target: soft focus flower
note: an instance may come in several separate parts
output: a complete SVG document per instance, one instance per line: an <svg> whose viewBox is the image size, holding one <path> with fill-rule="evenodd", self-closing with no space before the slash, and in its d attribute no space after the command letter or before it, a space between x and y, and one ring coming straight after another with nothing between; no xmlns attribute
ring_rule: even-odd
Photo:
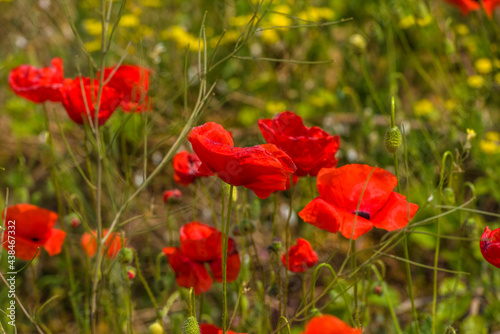
<svg viewBox="0 0 500 334"><path fill-rule="evenodd" d="M113 232L110 236L106 241L105 248L104 246L103 252L107 251L107 257L111 258L115 257L122 247L122 245L126 245L127 239L123 237L121 237L119 232ZM81 245L85 253L90 257L94 257L97 250L97 234L96 230L92 230L92 233L84 232L80 240ZM109 230L104 228L103 233L104 238L108 234Z"/></svg>
<svg viewBox="0 0 500 334"><path fill-rule="evenodd" d="M344 237L355 239L369 231L374 227L380 228L390 231L405 227L415 214L418 209L418 205L407 202L405 196L392 191L397 184L397 179L393 174L380 168L366 165L352 164L337 168L326 168L321 170L317 178L317 188L320 196L312 201L298 214L304 221L324 230L335 233L339 230Z"/></svg>
<svg viewBox="0 0 500 334"><path fill-rule="evenodd" d="M61 89L62 101L63 105L71 119L76 123L80 124L87 123L90 117L92 123L94 122L95 106L99 90L99 81L83 77L77 77L75 80L67 79ZM98 115L98 124L102 125L109 119L122 100L122 94L106 84L102 89L101 98ZM82 95L82 89L85 95Z"/></svg>
<svg viewBox="0 0 500 334"><path fill-rule="evenodd" d="M245 148L235 147L230 134L220 124L209 122L203 125L193 128L187 137L191 143L196 154L202 162L199 171L214 173L225 182L235 186L243 186L253 191L261 199L269 197L272 192L279 190L285 190L287 181L296 168L293 162L287 154L274 145L270 144L259 145Z"/></svg>
<svg viewBox="0 0 500 334"><path fill-rule="evenodd" d="M66 236L65 232L61 230L53 228L58 219L58 214L52 211L48 210L29 204L18 204L7 207L5 221L4 242L3 247L7 250L13 250L9 240L15 240L14 248L16 257L23 260L29 261L35 256L38 247L43 248L52 256L60 253ZM9 232L14 230L15 234ZM37 257L39 256L40 252L38 252Z"/></svg>
<svg viewBox="0 0 500 334"><path fill-rule="evenodd" d="M480 246L481 252L486 261L500 269L500 228L491 231L488 225L481 237Z"/></svg>
<svg viewBox="0 0 500 334"><path fill-rule="evenodd" d="M494 77L494 81L499 85L500 85L500 72L498 73L496 73Z"/></svg>
<svg viewBox="0 0 500 334"><path fill-rule="evenodd" d="M481 6L479 2L474 0L446 0L446 1L455 6L459 7L462 12L463 15L467 15L470 11L480 10ZM486 3L487 0L485 0Z"/></svg>
<svg viewBox="0 0 500 334"><path fill-rule="evenodd" d="M337 318L331 315L323 315L312 318L306 326L305 331L300 334L361 334L363 330L353 328L348 325L344 322Z"/></svg>
<svg viewBox="0 0 500 334"><path fill-rule="evenodd" d="M360 34L353 34L349 39L350 44L355 47L360 51L364 51L366 49L367 45L366 39Z"/></svg>
<svg viewBox="0 0 500 334"><path fill-rule="evenodd" d="M488 74L492 71L493 67L493 64L491 60L487 58L480 58L475 61L474 65L478 73L483 74Z"/></svg>
<svg viewBox="0 0 500 334"><path fill-rule="evenodd" d="M200 325L200 333L203 334L219 334L223 332L222 329L212 324L210 324L204 323ZM236 333L230 330L229 330L225 333L230 334L245 334L243 333Z"/></svg>
<svg viewBox="0 0 500 334"><path fill-rule="evenodd" d="M174 41L179 49L185 49L189 47L189 50L193 52L198 52L199 48L203 51L204 47L204 43L202 39L200 42L199 38L193 35L186 31L183 27L179 26L173 26L161 32L161 36L163 39L172 40Z"/></svg>
<svg viewBox="0 0 500 334"><path fill-rule="evenodd" d="M482 76L478 75L472 75L467 78L467 83L469 87L474 88L480 88L484 86L484 79Z"/></svg>
<svg viewBox="0 0 500 334"><path fill-rule="evenodd" d="M483 152L487 154L495 154L500 153L500 133L495 131L489 131L487 132L486 132L484 137L485 138L480 141L480 147Z"/></svg>
<svg viewBox="0 0 500 334"><path fill-rule="evenodd" d="M303 20L315 22L318 22L324 20L331 20L335 17L335 13L331 8L327 7L318 7L308 6L306 10L302 11L298 14L298 17Z"/></svg>
<svg viewBox="0 0 500 334"><path fill-rule="evenodd" d="M318 261L318 257L316 253L312 248L308 241L302 238L298 238L296 245L292 246L288 251L289 265L286 265L287 261L287 255L283 254L282 258L281 258L283 265L293 272L305 272L309 268L314 266Z"/></svg>
<svg viewBox="0 0 500 334"><path fill-rule="evenodd" d="M8 79L9 85L14 92L14 93L31 101L36 103L40 103L49 100L55 102L61 101L61 96L59 90L63 83L63 61L59 58L53 58L50 67L39 68L28 65L22 65L17 67L10 72Z"/></svg>
<svg viewBox="0 0 500 334"><path fill-rule="evenodd" d="M181 151L176 154L173 159L174 176L174 180L178 185L186 186L194 182L196 178L208 176L213 173L206 171L204 172L198 170L201 165L201 161L195 153L190 153L187 151Z"/></svg>
<svg viewBox="0 0 500 334"><path fill-rule="evenodd" d="M173 190L168 190L164 191L163 196L163 202L167 204L168 203L173 203L177 202L182 198L182 194L179 189L171 189Z"/></svg>
<svg viewBox="0 0 500 334"><path fill-rule="evenodd" d="M431 114L434 109L434 107L431 101L427 99L421 99L414 104L413 109L416 116L425 116Z"/></svg>
<svg viewBox="0 0 500 334"><path fill-rule="evenodd" d="M463 36L468 35L470 31L467 25L463 24L458 24L455 26L455 30L457 34Z"/></svg>
<svg viewBox="0 0 500 334"><path fill-rule="evenodd" d="M169 247L164 248L163 251L176 275L177 283L181 286L188 288L193 287L196 294L207 291L211 288L213 281L204 265L205 261L209 264L214 278L217 282L222 282L222 251L221 247L222 233L218 231L214 228L202 223L194 221L181 227L180 234L181 248ZM226 278L227 282L231 282L237 279L241 265L240 258L233 239L229 237Z"/></svg>
<svg viewBox="0 0 500 334"><path fill-rule="evenodd" d="M259 127L263 135L267 142L275 145L289 155L297 167L296 175L301 177L309 175L316 176L321 168L336 166L337 162L335 155L340 145L340 137L331 135L318 127L306 127L303 123L302 118L291 112L286 111L279 114L273 119L262 119L258 121Z"/></svg>
<svg viewBox="0 0 500 334"><path fill-rule="evenodd" d="M412 15L408 15L404 17L399 21L399 28L404 29L406 29L412 27L414 24L415 26L415 17Z"/></svg>
<svg viewBox="0 0 500 334"><path fill-rule="evenodd" d="M149 83L149 77L151 73L150 69L144 67L132 65L121 65L112 76L107 85L113 88L122 94L122 99L120 105L123 110L127 112L133 111L138 112L147 111L151 110L151 103L148 95ZM104 70L105 81L107 81L115 68L116 67L109 67ZM99 72L96 77L99 78Z"/></svg>

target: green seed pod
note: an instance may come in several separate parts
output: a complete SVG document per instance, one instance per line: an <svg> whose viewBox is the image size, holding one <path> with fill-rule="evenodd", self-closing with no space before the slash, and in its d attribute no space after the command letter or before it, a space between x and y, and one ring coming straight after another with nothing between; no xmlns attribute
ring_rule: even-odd
<svg viewBox="0 0 500 334"><path fill-rule="evenodd" d="M163 334L164 332L163 328L161 324L157 322L151 324L148 329L148 333L151 334Z"/></svg>
<svg viewBox="0 0 500 334"><path fill-rule="evenodd" d="M123 248L121 251L120 258L121 262L125 264L128 264L132 262L134 257L133 251L129 248Z"/></svg>
<svg viewBox="0 0 500 334"><path fill-rule="evenodd" d="M310 314L312 314L314 316L319 316L323 314L316 308L312 308L310 312Z"/></svg>
<svg viewBox="0 0 500 334"><path fill-rule="evenodd" d="M253 222L251 220L247 219L243 219L240 223L240 232L242 232L244 234L252 233L255 232L255 226Z"/></svg>
<svg viewBox="0 0 500 334"><path fill-rule="evenodd" d="M445 204L449 205L453 205L456 203L455 194L452 188L448 187L447 186L444 190L443 188L443 199Z"/></svg>
<svg viewBox="0 0 500 334"><path fill-rule="evenodd" d="M182 334L200 334L200 330L196 317L192 316L189 316L185 321L182 328Z"/></svg>
<svg viewBox="0 0 500 334"><path fill-rule="evenodd" d="M268 247L269 250L277 253L281 250L282 246L282 242L280 238L275 238L272 240L272 244Z"/></svg>
<svg viewBox="0 0 500 334"><path fill-rule="evenodd" d="M385 146L388 152L391 153L395 153L401 144L402 142L402 136L400 131L398 127L394 126L395 127L389 128L385 134Z"/></svg>

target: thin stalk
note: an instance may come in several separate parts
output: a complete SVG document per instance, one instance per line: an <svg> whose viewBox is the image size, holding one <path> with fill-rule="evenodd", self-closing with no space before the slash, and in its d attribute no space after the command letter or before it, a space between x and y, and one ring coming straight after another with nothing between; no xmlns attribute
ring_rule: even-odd
<svg viewBox="0 0 500 334"><path fill-rule="evenodd" d="M229 229L231 213L233 192L233 185L230 185L228 200L228 205L226 218L226 222L223 241L223 285L223 334L226 334L228 330L228 325L227 320L228 316L227 293L227 256L229 237Z"/></svg>

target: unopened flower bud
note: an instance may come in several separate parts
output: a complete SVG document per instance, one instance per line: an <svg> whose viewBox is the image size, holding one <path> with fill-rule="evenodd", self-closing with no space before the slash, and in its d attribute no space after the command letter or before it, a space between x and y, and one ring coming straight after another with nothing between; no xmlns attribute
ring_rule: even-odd
<svg viewBox="0 0 500 334"><path fill-rule="evenodd" d="M182 198L182 194L179 189L175 189L171 190L166 190L163 194L163 202L166 204L175 204L180 202Z"/></svg>
<svg viewBox="0 0 500 334"><path fill-rule="evenodd" d="M134 255L133 250L127 247L128 248L122 248L120 255L120 259L122 263L127 264L132 262L134 257Z"/></svg>
<svg viewBox="0 0 500 334"><path fill-rule="evenodd" d="M151 334L163 334L164 332L163 328L161 324L157 322L151 324L148 329L148 333Z"/></svg>
<svg viewBox="0 0 500 334"><path fill-rule="evenodd" d="M310 314L314 316L319 316L323 314L315 307L311 309Z"/></svg>
<svg viewBox="0 0 500 334"><path fill-rule="evenodd" d="M134 267L128 266L127 267L127 276L129 280L133 280L136 276L137 275L136 270Z"/></svg>
<svg viewBox="0 0 500 334"><path fill-rule="evenodd" d="M200 334L200 330L196 317L192 316L189 316L185 321L182 327L182 334Z"/></svg>
<svg viewBox="0 0 500 334"><path fill-rule="evenodd" d="M69 225L73 228L79 227L78 226L81 224L79 216L75 213L71 213L64 218L64 222L68 225Z"/></svg>
<svg viewBox="0 0 500 334"><path fill-rule="evenodd" d="M269 250L277 253L281 250L282 246L282 242L280 238L275 238L272 240L272 244L269 246Z"/></svg>
<svg viewBox="0 0 500 334"><path fill-rule="evenodd" d="M383 295L382 294L382 287L380 284L378 285L374 288L374 293L379 296Z"/></svg>
<svg viewBox="0 0 500 334"><path fill-rule="evenodd" d="M389 128L385 134L385 146L388 152L391 153L395 153L401 144L402 142L402 136L400 131L398 127L394 126L394 127Z"/></svg>
<svg viewBox="0 0 500 334"><path fill-rule="evenodd" d="M255 232L255 226L253 222L251 220L247 219L243 219L240 223L240 231L244 234L246 234Z"/></svg>
<svg viewBox="0 0 500 334"><path fill-rule="evenodd" d="M232 234L236 236L240 236L242 235L241 230L239 225L234 225L232 229Z"/></svg>

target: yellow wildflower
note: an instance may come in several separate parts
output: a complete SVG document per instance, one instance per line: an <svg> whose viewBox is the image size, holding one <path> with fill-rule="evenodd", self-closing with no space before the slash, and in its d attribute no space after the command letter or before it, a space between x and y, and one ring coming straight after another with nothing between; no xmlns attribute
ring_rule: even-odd
<svg viewBox="0 0 500 334"><path fill-rule="evenodd" d="M83 21L83 26L84 28L87 32L88 33L93 36L97 36L101 35L102 31L102 22L96 19L88 19Z"/></svg>
<svg viewBox="0 0 500 334"><path fill-rule="evenodd" d="M269 29L267 30L263 30L261 33L261 38L265 44L274 44L278 42L279 42L280 38L278 32L274 29Z"/></svg>
<svg viewBox="0 0 500 334"><path fill-rule="evenodd" d="M484 79L482 76L478 75L472 75L467 78L467 83L469 87L474 88L479 88L483 87L484 83Z"/></svg>
<svg viewBox="0 0 500 334"><path fill-rule="evenodd" d="M139 25L140 23L139 17L132 14L124 14L126 15L122 15L119 24L119 26L126 27L135 27Z"/></svg>
<svg viewBox="0 0 500 334"><path fill-rule="evenodd" d="M467 141L469 141L477 136L476 131L475 133L474 129L467 128L466 130L467 134Z"/></svg>
<svg viewBox="0 0 500 334"><path fill-rule="evenodd" d="M449 110L451 110L455 109L457 102L453 99L449 99L445 101L445 108Z"/></svg>
<svg viewBox="0 0 500 334"><path fill-rule="evenodd" d="M100 39L95 39L95 40L88 42L84 43L85 46L88 51L89 52L91 53L96 51L101 50L102 44Z"/></svg>
<svg viewBox="0 0 500 334"><path fill-rule="evenodd" d="M434 109L434 107L431 101L427 99L421 99L414 104L413 109L416 116L424 116L428 115L432 113Z"/></svg>
<svg viewBox="0 0 500 334"><path fill-rule="evenodd" d="M327 7L308 7L307 10L303 11L298 14L298 17L303 20L314 22L316 22L324 20L330 20L334 18L335 14L333 10Z"/></svg>
<svg viewBox="0 0 500 334"><path fill-rule="evenodd" d="M415 25L415 19L413 15L407 15L401 19L399 23L399 27L402 29L406 29L411 27L411 26Z"/></svg>
<svg viewBox="0 0 500 334"><path fill-rule="evenodd" d="M246 26L253 16L253 14L248 14L250 15L239 16L231 17L229 20L230 25L237 27L242 27Z"/></svg>
<svg viewBox="0 0 500 334"><path fill-rule="evenodd" d="M276 114L280 112L285 111L287 106L284 101L269 101L267 102L266 103L266 111L271 114Z"/></svg>
<svg viewBox="0 0 500 334"><path fill-rule="evenodd" d="M491 72L493 67L491 60L483 57L476 60L475 64L474 64L476 69L478 73L483 74L487 74Z"/></svg>
<svg viewBox="0 0 500 334"><path fill-rule="evenodd" d="M483 152L487 154L495 154L500 153L500 133L492 131L490 131L485 133L485 137L480 143L480 147Z"/></svg>
<svg viewBox="0 0 500 334"><path fill-rule="evenodd" d="M158 8L162 6L162 1L160 0L141 0L141 4L146 7L151 7Z"/></svg>
<svg viewBox="0 0 500 334"><path fill-rule="evenodd" d="M197 52L199 47L200 43L199 39L185 30L180 26L173 26L161 32L161 38L169 40L174 40L179 49L184 49L189 46L189 50L193 52ZM201 49L203 50L204 46L201 40Z"/></svg>
<svg viewBox="0 0 500 334"><path fill-rule="evenodd" d="M367 45L366 39L360 34L355 34L351 36L349 40L351 44L352 45L358 49L361 50L365 50Z"/></svg>
<svg viewBox="0 0 500 334"><path fill-rule="evenodd" d="M424 17L420 18L417 18L417 24L421 27L423 27L429 25L432 21L432 16L428 14Z"/></svg>
<svg viewBox="0 0 500 334"><path fill-rule="evenodd" d="M464 24L459 24L455 26L455 30L458 35L464 36L469 34L469 27Z"/></svg>

